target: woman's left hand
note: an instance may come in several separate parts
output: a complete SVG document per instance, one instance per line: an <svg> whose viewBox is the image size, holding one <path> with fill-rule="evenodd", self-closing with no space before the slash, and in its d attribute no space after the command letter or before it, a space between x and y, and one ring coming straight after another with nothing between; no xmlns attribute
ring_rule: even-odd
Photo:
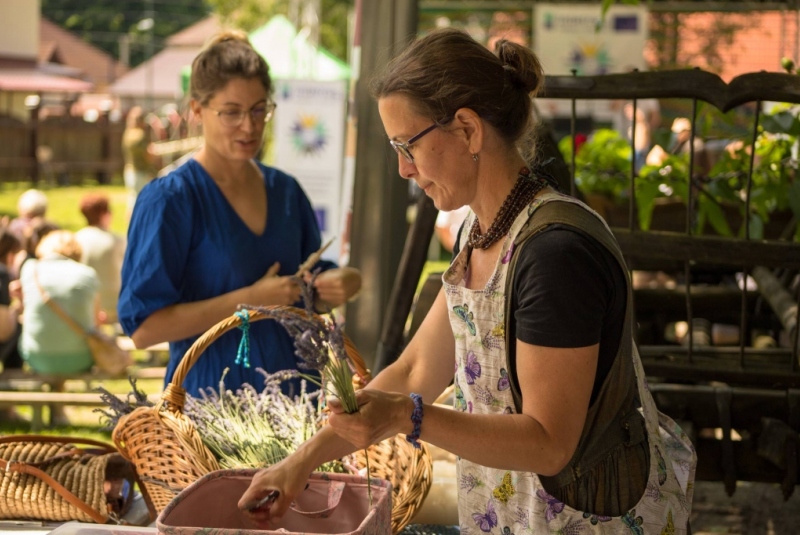
<svg viewBox="0 0 800 535"><path fill-rule="evenodd" d="M327 401L330 412L328 423L338 435L360 449L366 448L373 444L399 433L413 433L413 425L410 418L414 408L414 402L410 397L399 393L385 392L377 390L364 389L355 393L359 408L358 412L350 414L346 413L338 398L329 397Z"/></svg>
<svg viewBox="0 0 800 535"><path fill-rule="evenodd" d="M323 302L332 308L342 305L349 299L358 292L361 286L361 276L359 271L353 268L347 267L330 270L320 273L315 279L314 284L319 300Z"/></svg>

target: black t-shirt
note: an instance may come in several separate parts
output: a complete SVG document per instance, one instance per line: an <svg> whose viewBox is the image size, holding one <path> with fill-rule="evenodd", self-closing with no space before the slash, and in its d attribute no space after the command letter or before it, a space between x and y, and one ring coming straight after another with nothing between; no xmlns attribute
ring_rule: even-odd
<svg viewBox="0 0 800 535"><path fill-rule="evenodd" d="M509 323L510 339L517 339L530 344L548 347L567 348L583 347L599 343L598 365L591 398L593 404L614 361L621 340L626 306L626 276L613 255L597 241L576 228L565 225L552 225L529 240L517 252L518 258L513 286L511 308L514 312L514 321ZM454 256L458 254L457 242ZM515 365L510 372L515 373Z"/></svg>

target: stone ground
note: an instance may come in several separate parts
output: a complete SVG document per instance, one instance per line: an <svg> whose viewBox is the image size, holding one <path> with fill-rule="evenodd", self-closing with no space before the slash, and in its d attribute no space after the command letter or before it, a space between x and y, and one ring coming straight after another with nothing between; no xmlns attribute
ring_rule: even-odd
<svg viewBox="0 0 800 535"><path fill-rule="evenodd" d="M691 522L693 535L728 534L765 535L781 535L800 534L800 489L796 489L788 501L784 501L779 485L740 482L733 496L728 498L722 483L696 482Z"/></svg>

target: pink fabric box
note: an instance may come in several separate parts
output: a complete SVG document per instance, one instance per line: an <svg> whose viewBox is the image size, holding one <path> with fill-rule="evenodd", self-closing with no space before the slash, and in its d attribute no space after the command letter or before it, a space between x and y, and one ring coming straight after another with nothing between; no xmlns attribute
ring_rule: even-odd
<svg viewBox="0 0 800 535"><path fill-rule="evenodd" d="M368 507L367 480L359 476L346 474L315 473L311 475L307 489L298 496L292 507L271 530L260 530L250 524L238 508L238 501L249 485L256 470L252 469L214 471L204 476L178 494L159 516L156 523L159 533L165 535L255 535L282 534L391 535L391 485L388 481L372 479L372 508Z"/></svg>

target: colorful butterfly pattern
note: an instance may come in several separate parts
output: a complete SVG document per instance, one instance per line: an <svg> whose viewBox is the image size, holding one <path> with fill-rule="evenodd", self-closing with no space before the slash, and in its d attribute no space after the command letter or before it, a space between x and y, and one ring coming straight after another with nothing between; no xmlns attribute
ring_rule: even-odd
<svg viewBox="0 0 800 535"><path fill-rule="evenodd" d="M630 531L634 535L644 535L644 531L642 527L643 522L643 518L640 516L636 516L636 512L634 508L621 517L621 520Z"/></svg>
<svg viewBox="0 0 800 535"><path fill-rule="evenodd" d="M475 323L473 322L474 314L469 309L469 304L463 303L465 304L453 306L453 311L457 314L458 318L464 321L470 334L474 336L477 333Z"/></svg>
<svg viewBox="0 0 800 535"><path fill-rule="evenodd" d="M457 382L455 382L454 387L454 408L462 412L466 410L467 406L465 398L462 390Z"/></svg>
<svg viewBox="0 0 800 535"><path fill-rule="evenodd" d="M516 244L513 241L507 251L503 257L501 261L502 264L508 264L510 261L512 257L514 249Z"/></svg>
<svg viewBox="0 0 800 535"><path fill-rule="evenodd" d="M516 494L516 490L512 482L512 473L509 471L504 474L503 479L500 485L494 488L492 495L499 501L505 505L507 505L510 498L511 498Z"/></svg>
<svg viewBox="0 0 800 535"><path fill-rule="evenodd" d="M675 529L673 520L672 511L668 509L667 518L667 522L662 530L660 535L675 535Z"/></svg>
<svg viewBox="0 0 800 535"><path fill-rule="evenodd" d="M481 377L482 370L481 365L478 361L476 356L474 352L470 350L467 354L466 359L466 364L464 369L467 383L471 385L475 384L475 380Z"/></svg>
<svg viewBox="0 0 800 535"><path fill-rule="evenodd" d="M583 512L583 519L588 519L592 525L596 525L599 523L603 523L611 521L612 517L608 516L596 515L589 513Z"/></svg>
<svg viewBox="0 0 800 535"><path fill-rule="evenodd" d="M505 368L500 368L500 377L498 381L497 388L500 392L506 390L510 388L510 382L508 373Z"/></svg>
<svg viewBox="0 0 800 535"><path fill-rule="evenodd" d="M534 533L572 535L623 533L630 535L643 535L646 527L658 535L674 535L681 532L689 511L685 492L679 488L682 480L691 488L696 459L689 441L681 439L682 430L665 417L661 422L661 435L653 445L652 473L642 499L642 505L622 516L614 517L574 510L546 491L533 474L484 467L459 458L458 493L462 535L530 535ZM444 279L456 349L454 405L460 411L481 414L511 414L515 413L506 354L505 309L501 294L515 251L514 241L524 227L530 230L537 225L536 220L525 221L524 211L510 229L494 271L485 285L474 292L466 288L468 269L467 255L460 255L449 268ZM643 404L649 427L653 429L653 402L643 389ZM645 377L639 359L634 356L633 370L638 377ZM545 204L538 199L526 208L532 213ZM545 193L545 202L558 194ZM640 389L648 388L640 381Z"/></svg>
<svg viewBox="0 0 800 535"><path fill-rule="evenodd" d="M472 514L472 518L476 524L483 532L487 533L491 532L492 528L496 527L498 523L497 514L496 514L492 500L491 499L487 502L486 513L477 512Z"/></svg>
<svg viewBox="0 0 800 535"><path fill-rule="evenodd" d="M564 510L565 504L548 494L545 490L540 488L536 492L538 500L546 504L545 516L547 523L549 523L556 519L557 515Z"/></svg>

